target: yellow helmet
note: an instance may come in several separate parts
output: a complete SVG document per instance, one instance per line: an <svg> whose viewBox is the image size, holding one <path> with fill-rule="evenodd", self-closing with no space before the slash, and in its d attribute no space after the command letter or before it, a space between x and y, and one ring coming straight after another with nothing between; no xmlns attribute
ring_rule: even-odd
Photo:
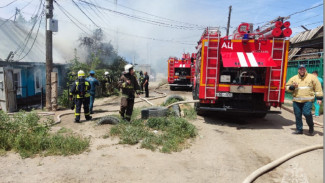
<svg viewBox="0 0 325 183"><path fill-rule="evenodd" d="M79 70L78 73L78 77L82 77L81 76L85 77L85 74L83 70Z"/></svg>

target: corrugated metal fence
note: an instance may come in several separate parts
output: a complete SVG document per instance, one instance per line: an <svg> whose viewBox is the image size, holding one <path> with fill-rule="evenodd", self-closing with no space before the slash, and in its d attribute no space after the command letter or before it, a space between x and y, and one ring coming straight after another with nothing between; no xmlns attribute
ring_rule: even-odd
<svg viewBox="0 0 325 183"><path fill-rule="evenodd" d="M300 60L296 60L290 61L288 63L287 72L287 76L286 81L287 81L293 76L298 74L298 66L302 64L304 64L306 67L308 73L312 73L314 71L318 71L319 77L322 77L323 75L323 58L319 58L319 59ZM292 98L291 94L286 93L285 98L291 99Z"/></svg>

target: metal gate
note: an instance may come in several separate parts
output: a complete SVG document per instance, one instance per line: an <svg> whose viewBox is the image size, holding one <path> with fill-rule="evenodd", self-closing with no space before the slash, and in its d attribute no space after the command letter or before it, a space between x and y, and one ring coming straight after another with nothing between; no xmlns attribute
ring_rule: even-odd
<svg viewBox="0 0 325 183"><path fill-rule="evenodd" d="M17 108L16 103L16 92L14 87L13 76L13 70L2 67L0 67L0 108L6 112L12 112L16 111Z"/></svg>

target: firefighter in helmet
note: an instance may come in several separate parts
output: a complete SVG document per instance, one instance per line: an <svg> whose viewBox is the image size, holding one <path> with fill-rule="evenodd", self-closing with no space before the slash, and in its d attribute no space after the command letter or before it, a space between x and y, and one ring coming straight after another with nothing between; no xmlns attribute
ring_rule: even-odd
<svg viewBox="0 0 325 183"><path fill-rule="evenodd" d="M123 89L122 90L121 106L120 110L120 114L122 118L128 121L130 121L133 110L135 94L135 92L138 96L140 93L139 88L140 90L139 85L135 76L134 77L135 72L133 68L133 65L129 64L126 64L124 68L125 70L122 75L118 84L119 88Z"/></svg>
<svg viewBox="0 0 325 183"><path fill-rule="evenodd" d="M113 91L111 90L113 89L112 82L111 78L108 71L107 71L104 73L105 77L105 87L104 87L106 91L105 91L107 95L112 95Z"/></svg>
<svg viewBox="0 0 325 183"><path fill-rule="evenodd" d="M90 97L90 83L85 79L85 75L84 71L80 70L78 72L78 78L73 84L71 88L70 100L72 99L72 95L76 96L75 97L75 121L76 123L80 123L80 117L81 107L83 104L84 112L84 113L86 120L91 120L92 118L90 115L89 109Z"/></svg>
<svg viewBox="0 0 325 183"><path fill-rule="evenodd" d="M142 94L143 92L143 88L144 78L143 73L141 70L139 74L140 75L139 78L140 90Z"/></svg>

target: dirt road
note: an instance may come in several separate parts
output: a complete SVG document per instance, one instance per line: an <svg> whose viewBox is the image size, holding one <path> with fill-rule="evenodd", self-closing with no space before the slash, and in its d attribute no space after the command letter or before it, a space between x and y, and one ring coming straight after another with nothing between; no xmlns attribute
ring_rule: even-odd
<svg viewBox="0 0 325 183"><path fill-rule="evenodd" d="M198 118L192 122L198 129L199 134L190 147L180 152L168 154L142 149L138 146L120 145L117 138L110 138L104 139L103 136L108 133L112 125L95 126L95 120L78 124L73 123L73 115L63 116L61 124L53 127L54 131L63 127L72 129L76 133L91 137L90 150L80 155L69 156L65 157L60 156L40 157L21 159L19 155L10 152L4 157L0 157L0 182L178 182L226 182L242 182L252 171L294 150L311 145L323 143L323 130L319 127L315 127L316 135L312 137L305 135L296 136L291 134L295 127L294 115L283 110L281 115L276 114L270 115L261 120L238 117L226 117L220 114L215 114ZM275 169L258 178L255 182L261 183L270 182L308 182L317 183L323 182L323 150L316 150L291 159ZM106 98L95 101L95 119L108 113L100 113L100 110L113 109L119 109L119 98ZM177 93L191 99L191 92L170 91L166 89L168 94ZM162 103L164 99L151 101L156 104ZM149 106L144 102L135 104L138 106ZM307 125L304 130L308 130Z"/></svg>

